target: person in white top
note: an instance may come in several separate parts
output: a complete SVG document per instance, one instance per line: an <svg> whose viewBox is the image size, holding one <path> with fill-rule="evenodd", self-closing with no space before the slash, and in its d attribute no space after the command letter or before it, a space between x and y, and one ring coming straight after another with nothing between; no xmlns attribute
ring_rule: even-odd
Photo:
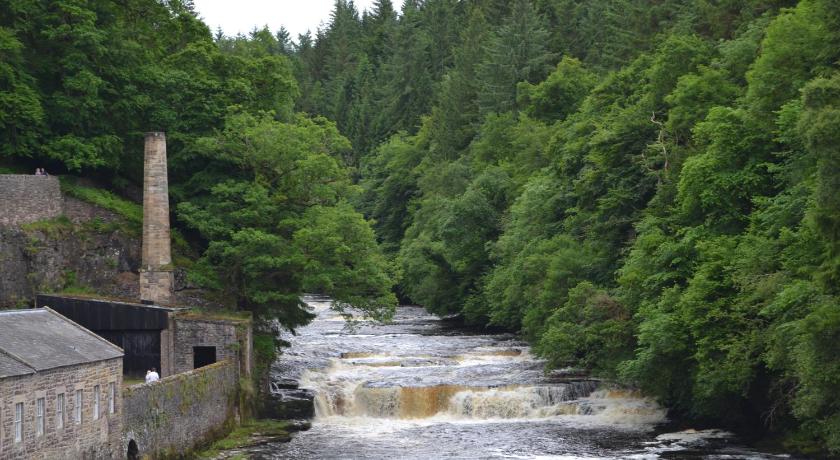
<svg viewBox="0 0 840 460"><path fill-rule="evenodd" d="M155 368L151 368L151 370L147 371L147 373L145 377L145 382L148 383L160 380L160 377Z"/></svg>

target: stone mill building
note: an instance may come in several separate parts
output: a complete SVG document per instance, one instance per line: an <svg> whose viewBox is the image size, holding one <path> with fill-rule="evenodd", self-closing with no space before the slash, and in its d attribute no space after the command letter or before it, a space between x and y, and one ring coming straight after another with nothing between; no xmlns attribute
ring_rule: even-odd
<svg viewBox="0 0 840 460"><path fill-rule="evenodd" d="M50 309L40 309L0 311L0 436L0 459L118 458L122 456L122 350Z"/></svg>
<svg viewBox="0 0 840 460"><path fill-rule="evenodd" d="M145 135L143 199L142 263L130 267L137 276L139 298L109 298L34 292L35 310L0 310L0 459L147 459L179 457L225 433L241 419L242 382L250 382L253 366L252 358L253 342L250 315L195 309L177 296L172 258L165 133L153 132ZM0 229L15 229L69 215L56 177L0 175ZM0 256L0 294L23 270L7 270ZM161 380L143 382L147 370L158 369ZM58 265L53 259L44 259L44 263Z"/></svg>

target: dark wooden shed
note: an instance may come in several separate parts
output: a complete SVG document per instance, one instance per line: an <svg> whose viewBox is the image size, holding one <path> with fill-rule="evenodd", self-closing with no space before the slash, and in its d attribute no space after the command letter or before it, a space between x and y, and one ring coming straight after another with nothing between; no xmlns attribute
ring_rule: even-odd
<svg viewBox="0 0 840 460"><path fill-rule="evenodd" d="M89 299L56 295L39 294L36 298L36 307L48 307L97 334L123 349L124 353L123 369L125 375L140 377L151 367L161 370L161 332L169 328L171 315L181 309L98 299Z"/></svg>

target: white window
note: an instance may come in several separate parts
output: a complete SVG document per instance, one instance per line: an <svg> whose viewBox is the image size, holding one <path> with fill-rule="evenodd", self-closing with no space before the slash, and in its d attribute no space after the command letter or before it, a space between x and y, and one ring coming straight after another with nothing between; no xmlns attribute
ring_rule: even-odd
<svg viewBox="0 0 840 460"><path fill-rule="evenodd" d="M75 391L75 406L74 404L75 422L80 424L82 421L83 391L80 389Z"/></svg>
<svg viewBox="0 0 840 460"><path fill-rule="evenodd" d="M36 431L36 436L40 436L44 435L45 427L45 422L44 424L45 416L44 412L45 410L45 398L38 398L36 401L36 415L35 419Z"/></svg>
<svg viewBox="0 0 840 460"><path fill-rule="evenodd" d="M115 411L115 407L116 389L115 384L116 383L113 382L109 383L109 413L114 415Z"/></svg>
<svg viewBox="0 0 840 460"><path fill-rule="evenodd" d="M64 427L65 400L65 396L63 392L57 395L56 402L56 426L59 430Z"/></svg>
<svg viewBox="0 0 840 460"><path fill-rule="evenodd" d="M98 421L100 414L100 386L95 384L94 389L94 404L93 419Z"/></svg>
<svg viewBox="0 0 840 460"><path fill-rule="evenodd" d="M15 433L14 438L15 442L21 442L23 439L23 423L24 407L24 403L15 403L15 417L14 421Z"/></svg>

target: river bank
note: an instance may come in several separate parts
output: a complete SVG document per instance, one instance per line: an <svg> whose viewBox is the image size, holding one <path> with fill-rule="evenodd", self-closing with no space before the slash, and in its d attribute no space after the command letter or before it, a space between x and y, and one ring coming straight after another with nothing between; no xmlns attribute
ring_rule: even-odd
<svg viewBox="0 0 840 460"><path fill-rule="evenodd" d="M225 437L214 442L209 446L195 453L197 459L211 459L216 460L246 458L244 449L252 448L269 443L282 443L291 441L292 433L311 429L311 424L307 421L293 421L266 419L247 420L232 431Z"/></svg>

